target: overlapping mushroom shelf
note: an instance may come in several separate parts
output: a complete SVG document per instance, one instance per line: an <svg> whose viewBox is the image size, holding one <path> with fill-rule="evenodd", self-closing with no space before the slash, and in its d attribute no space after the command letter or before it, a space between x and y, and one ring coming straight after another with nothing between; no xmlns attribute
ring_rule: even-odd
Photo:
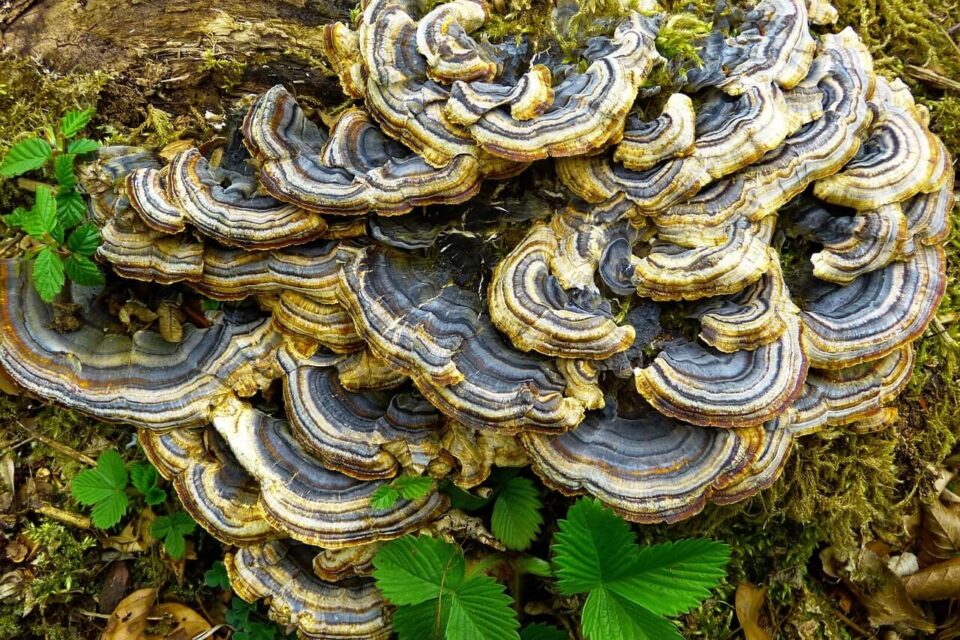
<svg viewBox="0 0 960 640"><path fill-rule="evenodd" d="M837 14L823 2L764 0L731 18L736 36L718 29L700 42L702 62L679 92L650 86L661 16L625 15L579 51L580 64L561 64L550 51L533 58L522 41L495 43L479 35L492 10L481 0L451 0L424 11L414 0L368 0L355 25L327 25L324 52L353 104L321 126L282 85L255 98L234 138L179 151L167 162L139 147L106 147L84 182L103 240L98 257L123 278L156 284L134 290L224 303L172 344L150 330L123 332L93 290L73 289L83 326L65 334L50 327L54 311L37 297L18 261L0 263L0 364L17 383L36 395L101 418L135 425L149 457L174 485L187 510L214 536L235 547L226 561L236 592L247 599L271 596L271 614L315 638L387 637L390 617L368 575L379 542L442 523L450 505L438 491L375 510L370 495L399 474L424 474L468 488L482 484L493 466L531 466L549 487L567 494L590 493L633 522L671 522L697 514L707 504L739 501L774 483L799 437L830 426L869 431L896 421L893 402L911 375L914 342L930 323L946 285L944 252L954 177L951 160L904 84L875 75L870 56L854 32L825 27Z"/></svg>

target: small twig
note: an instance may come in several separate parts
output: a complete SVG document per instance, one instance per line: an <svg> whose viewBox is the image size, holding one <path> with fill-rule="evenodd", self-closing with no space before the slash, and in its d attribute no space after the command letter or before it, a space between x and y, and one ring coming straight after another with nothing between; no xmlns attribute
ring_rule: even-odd
<svg viewBox="0 0 960 640"><path fill-rule="evenodd" d="M8 454L13 452L23 446L35 440L35 437L31 435L31 436L20 441L1 451L0 452L0 458L2 458Z"/></svg>
<svg viewBox="0 0 960 640"><path fill-rule="evenodd" d="M906 71L909 76L919 81L941 89L960 92L960 82L951 78L944 76L924 67L913 65L906 65Z"/></svg>
<svg viewBox="0 0 960 640"><path fill-rule="evenodd" d="M18 420L16 424L36 439L42 443L67 456L75 459L89 466L96 466L96 460L66 445L41 434L28 427Z"/></svg>
<svg viewBox="0 0 960 640"><path fill-rule="evenodd" d="M940 23L935 21L938 28L947 39L958 56L960 58L960 48L954 40L950 32L945 28Z"/></svg>
<svg viewBox="0 0 960 640"><path fill-rule="evenodd" d="M68 511L60 509L49 504L41 502L40 506L35 509L36 512L77 528L84 529L92 529L91 518Z"/></svg>
<svg viewBox="0 0 960 640"><path fill-rule="evenodd" d="M91 529L93 525L88 517L69 511L65 511L45 502L41 502L39 507L33 510L38 513L54 519L79 529Z"/></svg>
<svg viewBox="0 0 960 640"><path fill-rule="evenodd" d="M935 335L939 336L949 347L954 348L960 346L949 334L947 329L939 318L934 317L933 321L933 325L935 329Z"/></svg>
<svg viewBox="0 0 960 640"><path fill-rule="evenodd" d="M858 633L864 638L870 638L875 636L857 624L841 612L834 610L833 613L839 620Z"/></svg>

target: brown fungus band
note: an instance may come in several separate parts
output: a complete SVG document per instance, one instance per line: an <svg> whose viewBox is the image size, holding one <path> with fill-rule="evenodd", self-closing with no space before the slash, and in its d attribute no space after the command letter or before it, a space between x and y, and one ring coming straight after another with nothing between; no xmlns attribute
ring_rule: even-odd
<svg viewBox="0 0 960 640"><path fill-rule="evenodd" d="M911 376L915 341L930 324L946 286L944 250L954 198L952 162L904 83L876 77L868 51L852 29L832 29L838 13L824 1L782 0L747 2L694 44L703 63L660 87L653 83L678 71L657 51L657 33L668 16L624 12L562 42L490 36L499 9L483 0L366 0L354 23L323 26L323 52L351 103L300 104L291 83L255 96L230 144L210 143L172 153L129 147L104 147L81 181L103 240L97 257L118 275L102 290L73 287L74 330L52 327L56 311L39 299L19 261L0 262L0 364L12 380L35 395L103 419L136 425L148 456L173 485L190 514L215 537L235 547L226 560L235 591L244 599L270 598L271 614L309 638L387 638L390 614L369 580L370 560L381 542L431 526L448 511L448 498L435 490L379 510L370 503L375 490L403 474L424 475L470 489L484 482L494 466L530 466L548 486L566 494L590 494L633 522L672 522L695 515L707 504L741 501L775 482L790 452L819 429L874 430L896 421L894 401ZM117 299L183 304L185 325L179 337L117 320Z"/></svg>

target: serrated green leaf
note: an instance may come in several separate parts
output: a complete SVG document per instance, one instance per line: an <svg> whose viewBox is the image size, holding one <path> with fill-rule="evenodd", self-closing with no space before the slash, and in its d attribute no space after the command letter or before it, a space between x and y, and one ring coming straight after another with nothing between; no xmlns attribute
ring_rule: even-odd
<svg viewBox="0 0 960 640"><path fill-rule="evenodd" d="M56 198L59 223L62 229L68 229L76 225L83 220L86 212L86 204L81 194L74 190L63 190L57 194Z"/></svg>
<svg viewBox="0 0 960 640"><path fill-rule="evenodd" d="M75 228L71 233L67 241L67 246L72 253L87 257L92 256L97 250L101 242L101 238L99 230L94 224L86 223Z"/></svg>
<svg viewBox="0 0 960 640"><path fill-rule="evenodd" d="M520 551L527 549L535 539L543 523L542 504L536 485L528 477L514 476L505 481L497 493L495 500L491 518L492 532L508 549Z"/></svg>
<svg viewBox="0 0 960 640"><path fill-rule="evenodd" d="M230 580L223 561L216 561L211 568L204 573L204 583L207 587L225 589L230 589Z"/></svg>
<svg viewBox="0 0 960 640"><path fill-rule="evenodd" d="M628 524L597 500L580 498L569 510L566 518L558 522L559 529L553 548L558 590L566 596L586 592L630 577L637 562L638 549L634 535Z"/></svg>
<svg viewBox="0 0 960 640"><path fill-rule="evenodd" d="M564 630L554 626L542 623L535 623L525 626L520 632L520 640L569 640L569 634Z"/></svg>
<svg viewBox="0 0 960 640"><path fill-rule="evenodd" d="M373 561L377 586L392 603L399 605L415 605L440 596L442 584L448 588L457 588L464 580L465 562L459 549L453 545L431 537L406 535L388 543L378 552Z"/></svg>
<svg viewBox="0 0 960 640"><path fill-rule="evenodd" d="M35 203L31 209L25 213L22 219L24 232L37 239L43 239L47 234L51 234L57 226L57 203L50 188L44 184L37 187Z"/></svg>
<svg viewBox="0 0 960 640"><path fill-rule="evenodd" d="M165 491L158 487L158 483L159 477L156 469L150 463L138 463L130 466L130 474L131 482L136 489L144 496L144 502L149 506L157 506L165 501L167 496Z"/></svg>
<svg viewBox="0 0 960 640"><path fill-rule="evenodd" d="M24 216L27 215L27 210L22 207L16 207L11 213L7 214L2 217L4 223L9 227L14 229L18 229L22 228Z"/></svg>
<svg viewBox="0 0 960 640"><path fill-rule="evenodd" d="M175 560L183 559L186 547L185 536L193 532L196 527L196 522L185 512L179 511L167 516L159 516L151 525L150 532L153 537L164 541L164 547L168 555Z"/></svg>
<svg viewBox="0 0 960 640"><path fill-rule="evenodd" d="M590 592L585 603L582 615L582 629L587 640L683 640L681 636L674 625L666 620L604 588L598 588Z"/></svg>
<svg viewBox="0 0 960 640"><path fill-rule="evenodd" d="M0 177L8 178L18 176L41 167L45 164L52 154L52 148L45 140L35 137L20 142L11 147L0 163Z"/></svg>
<svg viewBox="0 0 960 640"><path fill-rule="evenodd" d="M730 551L728 546L721 542L699 538L678 540L641 548L631 579L611 585L611 589L627 599L640 604L654 613L661 615L671 616L683 613L698 605L725 576Z"/></svg>
<svg viewBox="0 0 960 640"><path fill-rule="evenodd" d="M76 186L77 180L74 171L74 161L75 157L72 153L58 155L54 161L54 174L59 187L65 189L71 189Z"/></svg>
<svg viewBox="0 0 960 640"><path fill-rule="evenodd" d="M43 301L50 302L62 291L65 280L63 263L59 255L48 247L45 247L38 252L33 262L32 279L35 288Z"/></svg>
<svg viewBox="0 0 960 640"><path fill-rule="evenodd" d="M231 608L226 612L225 617L227 624L236 629L241 629L247 626L250 620L250 616L255 613L255 605L245 602L241 598L234 596L231 601Z"/></svg>
<svg viewBox="0 0 960 640"><path fill-rule="evenodd" d="M186 548L186 541L184 535L176 531L172 531L163 538L164 542L164 548L169 557L175 560L179 560L184 557Z"/></svg>
<svg viewBox="0 0 960 640"><path fill-rule="evenodd" d="M421 476L402 475L396 478L391 482L391 486L399 492L400 496L407 500L417 500L426 496L434 486L434 482L432 478Z"/></svg>
<svg viewBox="0 0 960 640"><path fill-rule="evenodd" d="M77 155L81 155L95 151L100 148L100 143L94 140L86 138L81 138L70 142L67 148L68 153Z"/></svg>
<svg viewBox="0 0 960 640"><path fill-rule="evenodd" d="M59 130L62 135L67 138L72 138L78 133L86 127L94 113L94 109L89 108L84 110L70 110L61 118Z"/></svg>
<svg viewBox="0 0 960 640"><path fill-rule="evenodd" d="M96 286L101 285L105 282L105 278L97 265L89 258L76 254L72 254L64 261L64 270L67 276L74 282L83 286Z"/></svg>
<svg viewBox="0 0 960 640"><path fill-rule="evenodd" d="M389 509L394 506L400 496L399 492L389 484L384 484L379 487L371 494L370 503L372 508L378 510L384 510Z"/></svg>
<svg viewBox="0 0 960 640"><path fill-rule="evenodd" d="M458 589L445 590L445 597L441 602L446 620L445 637L449 640L518 640L516 615L511 606L512 600L505 592L504 587L488 576L480 574L467 579Z"/></svg>
<svg viewBox="0 0 960 640"><path fill-rule="evenodd" d="M113 450L107 450L99 456L95 467L81 472L75 476L71 484L71 494L82 505L93 506L92 517L93 524L99 528L107 529L118 523L126 512L128 501L125 491L128 479L127 472L120 454Z"/></svg>
<svg viewBox="0 0 960 640"><path fill-rule="evenodd" d="M442 640L445 623L439 610L439 601L435 599L415 605L402 606L397 609L392 620L392 627L397 634L398 640Z"/></svg>
<svg viewBox="0 0 960 640"><path fill-rule="evenodd" d="M157 506L163 504L167 499L167 494L165 490L158 487L153 487L143 494L144 496L144 502L149 506Z"/></svg>

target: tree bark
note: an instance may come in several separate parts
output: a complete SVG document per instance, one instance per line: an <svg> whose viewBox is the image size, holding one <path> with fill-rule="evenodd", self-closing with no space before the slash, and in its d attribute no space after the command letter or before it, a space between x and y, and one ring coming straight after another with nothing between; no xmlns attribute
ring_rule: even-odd
<svg viewBox="0 0 960 640"><path fill-rule="evenodd" d="M148 103L172 114L212 111L225 114L240 96L260 92L279 82L321 104L335 104L342 99L338 83L324 63L319 49L320 25L349 18L348 0L220 0L212 4L201 0L0 0L0 41L3 55L27 58L56 73L84 73L100 70L112 74L101 95L99 119L118 125L137 126L143 121Z"/></svg>

